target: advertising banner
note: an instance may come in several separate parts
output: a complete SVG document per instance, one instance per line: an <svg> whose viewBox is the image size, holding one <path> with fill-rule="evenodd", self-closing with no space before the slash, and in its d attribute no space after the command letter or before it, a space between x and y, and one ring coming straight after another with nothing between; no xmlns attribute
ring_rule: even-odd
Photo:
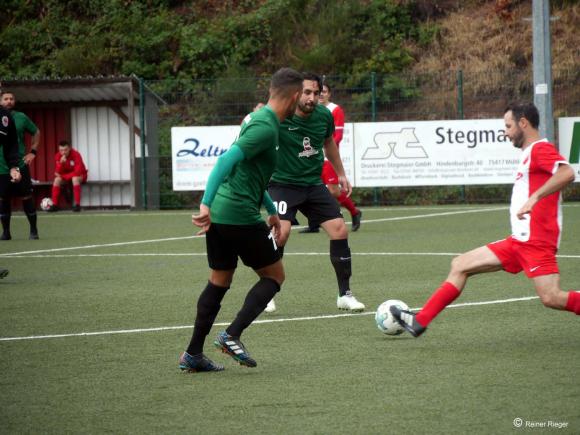
<svg viewBox="0 0 580 435"><path fill-rule="evenodd" d="M207 179L219 156L227 151L238 135L240 130L240 126L217 126L213 127L175 127L171 128L172 148L173 191L194 191L205 190Z"/></svg>
<svg viewBox="0 0 580 435"><path fill-rule="evenodd" d="M580 117L559 118L559 150L561 155L567 159L574 169L576 174L576 182L580 182Z"/></svg>
<svg viewBox="0 0 580 435"><path fill-rule="evenodd" d="M505 135L503 120L499 119L479 120L427 121L376 123L355 123L354 128L354 136L355 186L362 187L440 185L512 184L514 180L521 151L513 147L511 142Z"/></svg>

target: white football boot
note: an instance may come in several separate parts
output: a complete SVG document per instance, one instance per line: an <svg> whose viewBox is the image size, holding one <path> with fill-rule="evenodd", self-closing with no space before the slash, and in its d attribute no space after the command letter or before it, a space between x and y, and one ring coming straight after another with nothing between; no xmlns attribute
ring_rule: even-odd
<svg viewBox="0 0 580 435"><path fill-rule="evenodd" d="M345 310L349 311L358 312L364 311L365 305L357 300L351 292L352 291L347 291L345 295L337 297L337 308L341 310Z"/></svg>
<svg viewBox="0 0 580 435"><path fill-rule="evenodd" d="M274 299L271 299L268 303L264 311L268 313L272 313L272 312L276 311L276 305Z"/></svg>

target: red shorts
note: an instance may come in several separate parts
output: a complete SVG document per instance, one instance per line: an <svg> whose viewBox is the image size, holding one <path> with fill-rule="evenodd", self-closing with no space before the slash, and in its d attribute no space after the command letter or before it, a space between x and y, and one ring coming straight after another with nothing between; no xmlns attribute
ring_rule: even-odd
<svg viewBox="0 0 580 435"><path fill-rule="evenodd" d="M68 182L72 181L72 178L76 176L78 176L71 172L68 173L60 174L61 179L66 182ZM82 178L81 183L86 183L87 179L87 173L86 173L82 175Z"/></svg>
<svg viewBox="0 0 580 435"><path fill-rule="evenodd" d="M322 171L321 178L324 184L329 185L338 185L339 183L338 177L331 163L327 160L325 160L323 166Z"/></svg>
<svg viewBox="0 0 580 435"><path fill-rule="evenodd" d="M508 238L487 244L487 246L499 259L505 271L513 274L517 274L523 270L528 278L559 273L558 265L556 259L557 248L544 245L522 242L509 237Z"/></svg>

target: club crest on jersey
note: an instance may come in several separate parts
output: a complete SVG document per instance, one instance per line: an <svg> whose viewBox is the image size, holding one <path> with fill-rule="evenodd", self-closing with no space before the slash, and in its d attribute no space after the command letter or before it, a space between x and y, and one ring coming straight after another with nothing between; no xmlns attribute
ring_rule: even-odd
<svg viewBox="0 0 580 435"><path fill-rule="evenodd" d="M3 116L2 119L2 124L4 127L8 127L9 123L9 118L7 116Z"/></svg>
<svg viewBox="0 0 580 435"><path fill-rule="evenodd" d="M309 137L304 137L303 140L303 148L304 150L298 154L298 157L310 157L310 156L318 154L319 152L311 146L310 139Z"/></svg>

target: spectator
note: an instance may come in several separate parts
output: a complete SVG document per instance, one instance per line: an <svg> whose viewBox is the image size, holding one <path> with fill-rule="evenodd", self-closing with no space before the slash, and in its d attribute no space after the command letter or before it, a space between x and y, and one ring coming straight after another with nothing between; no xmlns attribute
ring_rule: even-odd
<svg viewBox="0 0 580 435"><path fill-rule="evenodd" d="M52 199L53 205L49 208L48 212L54 212L59 210L58 204L62 185L66 182L72 182L73 188L73 212L80 212L81 194L81 184L86 183L88 172L84 164L81 154L73 148L68 141L64 140L59 143L59 150L55 156L55 176L52 189Z"/></svg>

